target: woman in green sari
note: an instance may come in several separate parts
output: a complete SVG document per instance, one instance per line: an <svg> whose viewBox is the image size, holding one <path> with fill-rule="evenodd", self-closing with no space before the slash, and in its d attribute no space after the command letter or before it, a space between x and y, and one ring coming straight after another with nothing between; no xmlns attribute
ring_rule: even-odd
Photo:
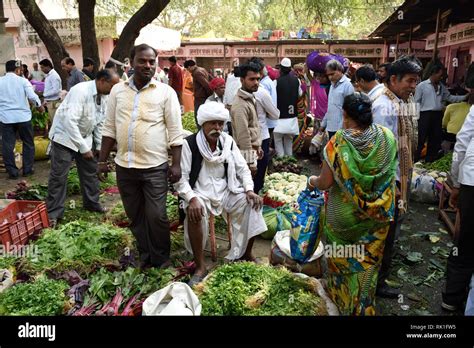
<svg viewBox="0 0 474 348"><path fill-rule="evenodd" d="M393 133L386 128L372 123L371 102L369 97L362 93L355 93L345 97L343 107L344 112L343 127L331 139L324 150L324 160L321 175L310 177L308 183L310 189L316 187L321 190L328 190L328 197L321 221L327 248L332 251L331 255L326 254L328 265L327 284L328 292L342 315L375 315L375 303L374 303L378 272L381 264L385 242L390 223L393 219L395 207L395 176L397 165L397 147Z"/></svg>

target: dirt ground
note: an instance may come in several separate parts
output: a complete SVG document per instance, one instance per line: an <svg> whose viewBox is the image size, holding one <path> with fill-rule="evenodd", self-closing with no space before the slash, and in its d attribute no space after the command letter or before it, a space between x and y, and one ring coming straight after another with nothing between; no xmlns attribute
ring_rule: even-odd
<svg viewBox="0 0 474 348"><path fill-rule="evenodd" d="M441 290L444 283L447 257L449 249L452 245L452 239L443 223L438 220L438 211L435 205L412 203L410 207L410 211L402 227L402 232L399 239L396 243L395 252L389 281L391 286L399 287L403 296L398 299L377 299L377 310L379 315L396 315L400 316L419 315L449 315L441 309ZM46 184L49 171L49 165L47 161L36 162L35 169L35 175L26 180L31 184ZM269 258L271 241L257 239L254 245L254 254L264 260ZM3 198L6 192L14 189L17 181L6 179L6 174L0 173L0 197ZM306 174L319 174L319 165L312 159L300 158L299 162L305 169ZM117 193L112 195L102 195L101 200L105 206L112 207L121 199ZM218 241L218 263L223 262L223 258L227 253L227 241ZM207 260L209 267L215 266L208 256ZM72 197L77 200L81 197Z"/></svg>

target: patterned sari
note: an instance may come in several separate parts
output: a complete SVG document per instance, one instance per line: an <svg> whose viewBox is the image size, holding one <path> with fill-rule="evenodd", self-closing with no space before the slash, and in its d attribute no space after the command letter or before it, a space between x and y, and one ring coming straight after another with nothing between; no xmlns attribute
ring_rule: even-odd
<svg viewBox="0 0 474 348"><path fill-rule="evenodd" d="M309 126L310 121L307 116L307 88L305 78L297 75L300 81L302 90L302 96L298 98L297 103L297 114L299 129L299 134L294 138L293 145L293 153L297 153L301 151L302 148L305 141L305 133Z"/></svg>
<svg viewBox="0 0 474 348"><path fill-rule="evenodd" d="M363 131L349 130L339 130L326 146L324 153L325 159L334 174L335 183L330 190L322 223L327 246L331 247L333 252L332 257L328 257L328 292L342 315L375 315L375 294L378 272L380 268L389 224L393 220L395 208L395 176L397 165L397 145L391 130L374 124ZM347 250L341 254L337 250ZM352 254L347 251L352 249Z"/></svg>

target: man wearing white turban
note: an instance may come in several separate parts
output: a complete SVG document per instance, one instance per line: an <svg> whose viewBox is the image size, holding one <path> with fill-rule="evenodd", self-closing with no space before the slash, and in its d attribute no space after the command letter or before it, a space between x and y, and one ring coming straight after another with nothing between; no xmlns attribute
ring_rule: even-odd
<svg viewBox="0 0 474 348"><path fill-rule="evenodd" d="M207 243L209 213L218 216L224 211L229 214L232 231L231 249L226 258L232 260L240 260L256 261L251 252L255 236L267 230L262 214L262 199L253 192L253 183L251 173L246 162L232 137L223 132L224 125L229 119L229 113L223 104L215 102L209 102L204 104L199 108L197 116L198 124L202 127L200 131L186 138L182 148L181 161L182 176L180 181L174 185L184 203L184 209L187 215L184 222L185 238L185 245L188 251L193 253L196 264L196 271L189 284L194 285L203 279L207 272L204 261L203 248Z"/></svg>

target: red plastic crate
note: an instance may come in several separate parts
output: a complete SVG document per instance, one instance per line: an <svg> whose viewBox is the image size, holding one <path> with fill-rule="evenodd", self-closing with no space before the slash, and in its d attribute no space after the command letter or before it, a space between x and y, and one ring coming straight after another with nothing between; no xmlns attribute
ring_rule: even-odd
<svg viewBox="0 0 474 348"><path fill-rule="evenodd" d="M25 245L33 236L38 235L41 230L49 227L49 223L46 205L45 202L39 201L19 201L21 200L10 203L4 210L0 211L0 242L4 245L16 245L18 246ZM17 213L26 213L31 212L31 214L20 219L17 218ZM5 225L1 225L6 220L9 222Z"/></svg>

